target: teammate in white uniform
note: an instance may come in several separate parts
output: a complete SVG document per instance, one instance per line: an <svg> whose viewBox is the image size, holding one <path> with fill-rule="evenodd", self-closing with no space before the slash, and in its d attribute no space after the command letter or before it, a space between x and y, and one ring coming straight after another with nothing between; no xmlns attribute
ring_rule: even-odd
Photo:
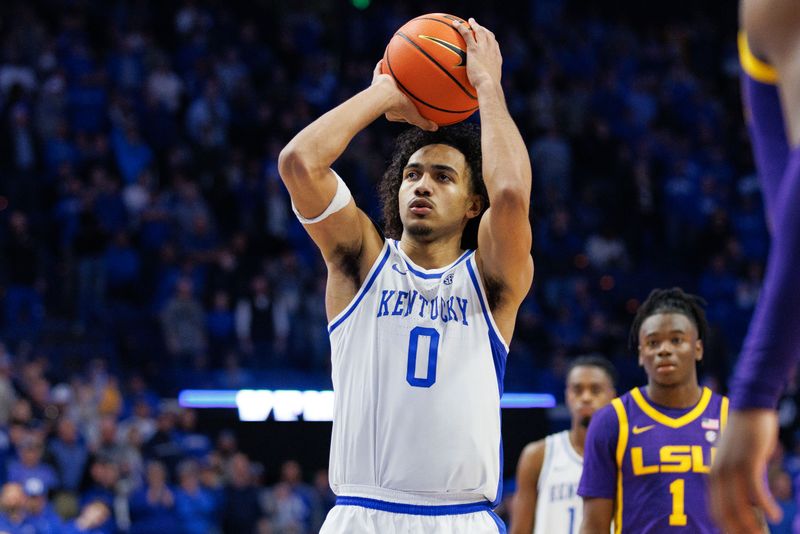
<svg viewBox="0 0 800 534"><path fill-rule="evenodd" d="M594 412L609 403L616 395L615 389L616 373L609 360L599 356L582 356L573 360L568 371L565 395L566 403L571 415L571 428L527 445L520 456L517 468L517 491L514 498L510 534L576 534L581 526L583 502L577 491L583 468L583 449L588 425Z"/></svg>
<svg viewBox="0 0 800 534"><path fill-rule="evenodd" d="M290 193L296 213L323 254L328 270L326 301L331 343L335 408L330 463L331 486L339 498L321 530L322 534L411 533L505 533L505 526L490 510L499 502L502 472L499 404L508 345L511 339L518 307L530 288L533 272L529 215L531 172L526 146L507 110L500 81L502 57L493 34L470 19L473 32L454 22L467 43L467 72L480 104L481 128L465 124L441 128L423 118L390 77L375 70L372 85L308 125L281 151L279 170ZM381 115L417 126L401 136L379 188L383 204L385 238L353 201L345 184L330 168L354 136Z"/></svg>

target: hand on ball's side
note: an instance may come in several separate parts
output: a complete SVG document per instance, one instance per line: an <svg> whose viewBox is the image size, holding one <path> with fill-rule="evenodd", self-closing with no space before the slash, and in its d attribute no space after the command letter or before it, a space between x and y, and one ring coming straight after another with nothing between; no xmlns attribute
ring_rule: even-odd
<svg viewBox="0 0 800 534"><path fill-rule="evenodd" d="M470 82L476 89L485 84L499 84L501 79L502 59L498 43L493 32L477 23L474 18L469 18L468 25L462 22L454 21L453 25L464 39L467 46L467 72Z"/></svg>
<svg viewBox="0 0 800 534"><path fill-rule="evenodd" d="M372 86L377 86L382 90L387 92L389 96L388 107L385 113L387 120L395 122L403 122L411 124L428 131L434 131L439 128L436 123L421 116L418 110L411 100L398 88L394 79L388 74L382 73L381 68L382 60L377 63L373 73Z"/></svg>

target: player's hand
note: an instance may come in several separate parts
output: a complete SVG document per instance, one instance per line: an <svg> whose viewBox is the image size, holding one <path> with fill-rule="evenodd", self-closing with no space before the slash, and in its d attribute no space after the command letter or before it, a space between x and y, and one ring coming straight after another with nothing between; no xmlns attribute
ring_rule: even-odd
<svg viewBox="0 0 800 534"><path fill-rule="evenodd" d="M387 74L381 73L381 66L383 59L377 63L373 73L372 86L378 86L389 93L389 107L385 114L387 120L395 122L403 122L408 123L428 131L434 131L438 129L438 125L434 122L421 116L418 110L411 100L398 87L393 77Z"/></svg>
<svg viewBox="0 0 800 534"><path fill-rule="evenodd" d="M501 79L502 63L502 56L494 33L477 23L474 18L469 18L469 25L456 21L452 22L454 26L464 39L467 46L467 74L470 82L476 89L482 84L499 84Z"/></svg>
<svg viewBox="0 0 800 534"><path fill-rule="evenodd" d="M766 467L777 441L778 426L777 415L774 410L754 409L732 413L722 436L710 476L710 499L712 515L725 534L760 534L765 531L759 515L763 511L769 520L775 522L780 520L782 513L766 486Z"/></svg>

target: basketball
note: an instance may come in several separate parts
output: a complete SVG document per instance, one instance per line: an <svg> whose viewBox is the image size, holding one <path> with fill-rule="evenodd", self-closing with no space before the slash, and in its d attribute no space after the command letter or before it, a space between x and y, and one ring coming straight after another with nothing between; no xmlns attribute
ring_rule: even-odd
<svg viewBox="0 0 800 534"><path fill-rule="evenodd" d="M381 70L394 78L398 86L414 103L422 116L442 126L459 122L467 118L478 109L477 93L469 82L466 67L466 42L453 26L453 21L466 22L458 17L441 13L433 13L417 17L406 23L394 34L385 51Z"/></svg>

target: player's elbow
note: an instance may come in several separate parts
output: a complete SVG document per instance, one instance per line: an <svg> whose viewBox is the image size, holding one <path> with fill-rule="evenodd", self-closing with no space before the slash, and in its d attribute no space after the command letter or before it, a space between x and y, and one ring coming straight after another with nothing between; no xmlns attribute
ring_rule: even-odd
<svg viewBox="0 0 800 534"><path fill-rule="evenodd" d="M490 198L491 206L497 210L502 210L507 213L508 210L528 213L530 202L530 189L526 186L522 184L504 184L492 192Z"/></svg>
<svg viewBox="0 0 800 534"><path fill-rule="evenodd" d="M281 177L284 182L295 182L307 178L313 174L313 160L305 150L293 141L283 148L279 155L278 162L278 170Z"/></svg>

